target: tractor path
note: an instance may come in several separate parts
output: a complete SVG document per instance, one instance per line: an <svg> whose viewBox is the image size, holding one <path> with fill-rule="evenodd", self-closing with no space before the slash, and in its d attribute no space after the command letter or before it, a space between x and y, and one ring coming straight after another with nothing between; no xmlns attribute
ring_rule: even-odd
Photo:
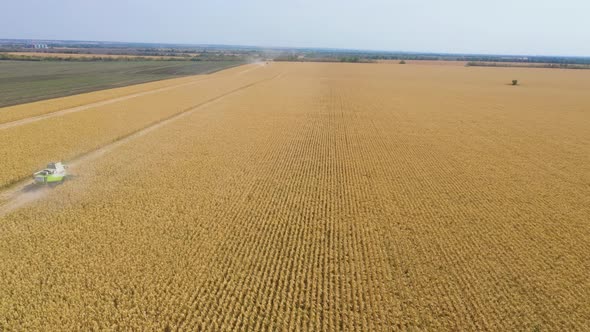
<svg viewBox="0 0 590 332"><path fill-rule="evenodd" d="M0 124L0 130L6 129L31 123L68 114L82 111L127 100L147 95L170 90L177 88L194 84L200 82L209 78L210 77L204 77L192 81L174 85L132 94L83 105L57 111L45 114L30 117L13 121Z"/></svg>
<svg viewBox="0 0 590 332"><path fill-rule="evenodd" d="M155 89L131 94L114 98L74 107L34 116L22 119L12 121L0 124L0 130L11 128L39 121L68 114L82 111L127 100L143 96L166 91L202 82L214 77L207 75L200 75L203 76L191 81ZM241 75L256 69L260 68L261 64L259 63L253 63L251 68L247 68L235 74L237 75Z"/></svg>
<svg viewBox="0 0 590 332"><path fill-rule="evenodd" d="M81 164L94 160L124 144L137 138L145 135L155 130L172 122L185 117L200 109L208 106L238 92L259 84L279 78L283 74L278 74L272 77L259 80L232 90L186 109L168 118L148 126L118 140L87 153L65 163L69 168L69 172L75 171L76 167ZM0 192L0 217L5 215L25 205L41 198L52 191L51 187L34 185L30 179L26 179L11 186Z"/></svg>

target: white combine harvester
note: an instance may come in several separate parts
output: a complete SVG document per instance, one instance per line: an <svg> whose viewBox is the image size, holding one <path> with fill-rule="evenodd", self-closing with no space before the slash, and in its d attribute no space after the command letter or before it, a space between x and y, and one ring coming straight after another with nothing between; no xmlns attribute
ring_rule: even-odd
<svg viewBox="0 0 590 332"><path fill-rule="evenodd" d="M48 164L46 168L40 171L33 174L34 183L43 185L44 184L58 184L64 181L67 175L66 171L67 167L60 162L53 162Z"/></svg>

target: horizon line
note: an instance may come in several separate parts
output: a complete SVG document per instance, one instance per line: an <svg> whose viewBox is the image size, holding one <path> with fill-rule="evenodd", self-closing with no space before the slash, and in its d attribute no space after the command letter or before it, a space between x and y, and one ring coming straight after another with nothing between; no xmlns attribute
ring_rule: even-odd
<svg viewBox="0 0 590 332"><path fill-rule="evenodd" d="M262 46L242 44L187 43L163 42L118 41L100 40L66 39L22 38L0 38L0 41L34 41L57 42L101 43L124 44L137 44L160 45L201 47L205 46L216 47L225 47L252 48L262 50L266 49L273 50L311 50L334 51L347 51L358 52L402 54L421 55L474 56L498 56L521 57L549 57L572 58L590 58L590 55L568 55L558 54L550 55L528 54L492 53L461 53L429 51L410 51L374 49L340 48L342 47L322 47L300 46Z"/></svg>

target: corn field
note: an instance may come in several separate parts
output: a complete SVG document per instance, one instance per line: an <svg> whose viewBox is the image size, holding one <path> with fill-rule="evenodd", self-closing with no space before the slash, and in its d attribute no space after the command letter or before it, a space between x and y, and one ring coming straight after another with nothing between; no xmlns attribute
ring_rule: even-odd
<svg viewBox="0 0 590 332"><path fill-rule="evenodd" d="M73 170L75 177L26 205L0 216L0 331L91 330L175 330L438 331L590 331L590 165L590 78L582 71L557 71L546 69L510 69L510 76L519 77L519 88L506 85L506 69L380 64L273 63L262 66L250 65L181 81L187 85L1 130L2 174L0 185L20 180L48 160L81 158ZM183 116L109 149L109 144L177 114ZM91 159L83 156L103 146L105 151Z"/></svg>

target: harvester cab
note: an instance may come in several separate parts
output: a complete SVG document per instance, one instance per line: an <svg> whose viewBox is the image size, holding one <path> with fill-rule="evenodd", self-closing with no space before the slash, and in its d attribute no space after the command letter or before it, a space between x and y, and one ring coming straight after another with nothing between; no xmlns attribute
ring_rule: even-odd
<svg viewBox="0 0 590 332"><path fill-rule="evenodd" d="M46 168L40 171L33 174L34 183L39 184L55 184L63 182L65 180L67 173L66 171L67 167L60 162L53 162L48 164Z"/></svg>

